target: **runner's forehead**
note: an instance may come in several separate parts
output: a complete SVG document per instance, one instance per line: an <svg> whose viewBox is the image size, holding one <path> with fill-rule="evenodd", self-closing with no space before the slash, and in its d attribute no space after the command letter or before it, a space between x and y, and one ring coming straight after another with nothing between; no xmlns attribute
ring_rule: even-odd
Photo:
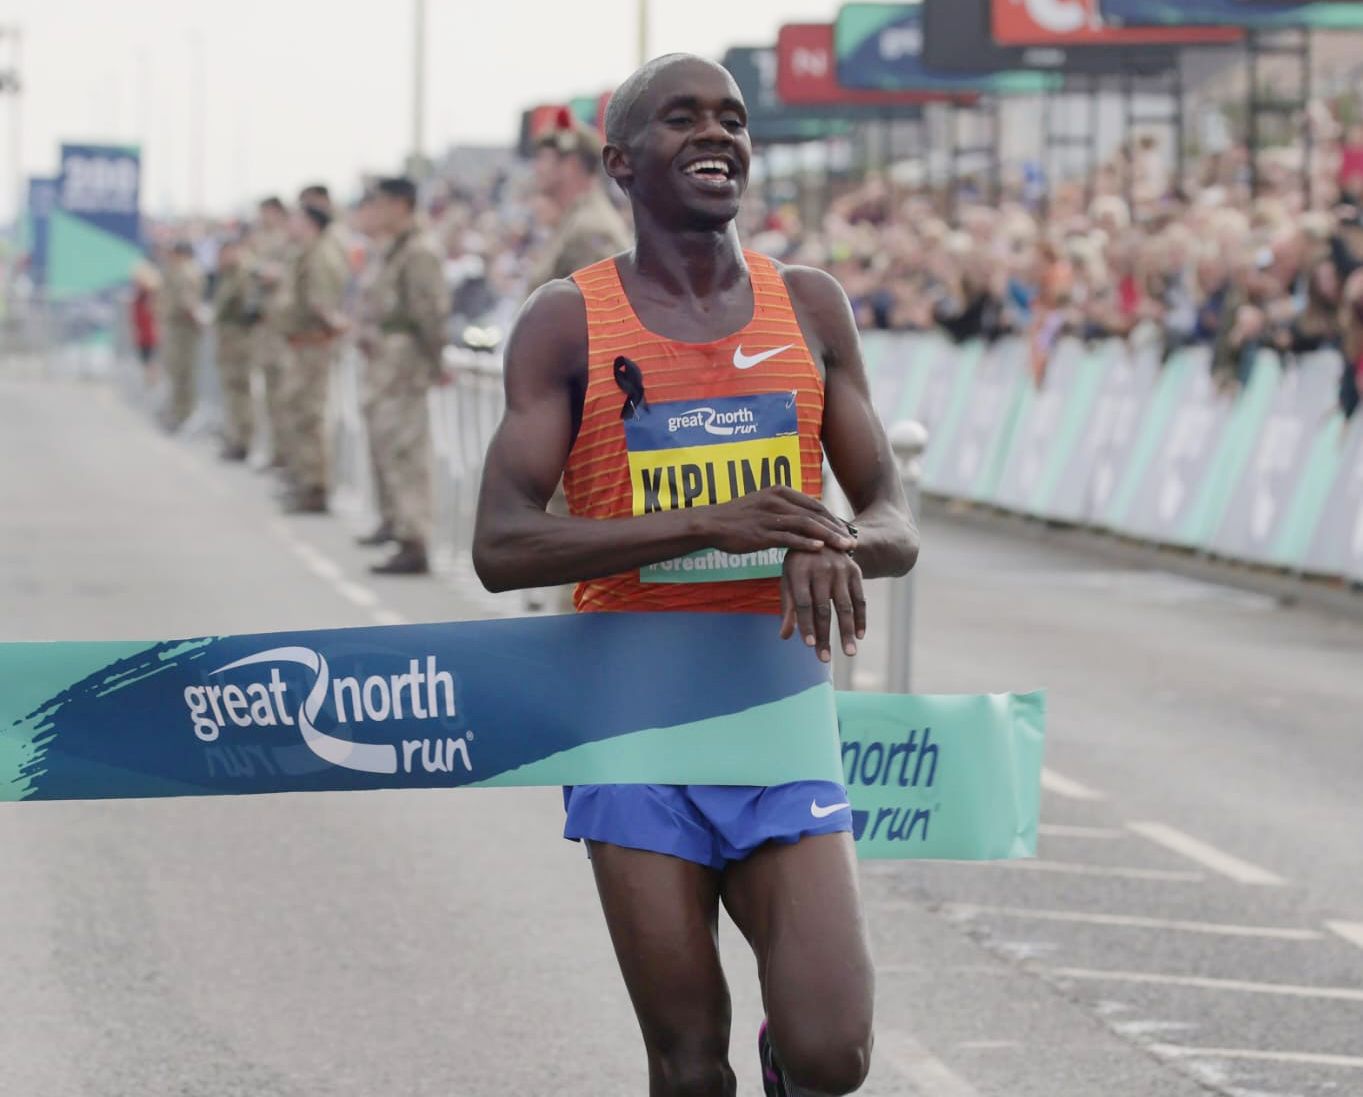
<svg viewBox="0 0 1363 1097"><path fill-rule="evenodd" d="M716 105L745 111L746 107L740 90L731 75L722 67L697 59L677 63L658 75L651 83L645 95L645 117L652 117L672 106L684 104Z"/></svg>

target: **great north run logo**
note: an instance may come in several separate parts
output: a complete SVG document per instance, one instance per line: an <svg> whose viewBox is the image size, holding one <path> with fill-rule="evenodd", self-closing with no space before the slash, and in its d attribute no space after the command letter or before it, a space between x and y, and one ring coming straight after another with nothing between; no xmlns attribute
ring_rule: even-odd
<svg viewBox="0 0 1363 1097"><path fill-rule="evenodd" d="M362 677L333 676L323 654L303 646L286 646L239 659L208 673L210 678L253 666L270 666L268 682L213 684L187 687L183 694L195 736L204 743L216 743L227 728L296 728L304 744L321 762L362 773L381 774L454 772L457 765L470 774L473 769L469 747L472 731L456 737L405 739L396 744L355 741L323 732L315 726L329 698L337 726L381 725L394 721L451 720L457 716L454 678L449 671L439 669L435 656L409 660L405 673ZM278 664L298 664L313 674L313 681L301 703L291 707L288 685L282 678Z"/></svg>

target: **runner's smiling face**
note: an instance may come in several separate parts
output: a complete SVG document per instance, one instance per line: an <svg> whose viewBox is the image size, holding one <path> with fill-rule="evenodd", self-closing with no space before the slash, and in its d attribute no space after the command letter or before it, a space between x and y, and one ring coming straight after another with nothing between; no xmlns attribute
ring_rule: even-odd
<svg viewBox="0 0 1363 1097"><path fill-rule="evenodd" d="M721 67L699 60L685 60L668 67L654 79L632 111L630 138L626 150L612 150L611 173L627 190L633 201L642 205L662 223L684 230L723 228L734 219L747 184L751 155L746 109L733 78Z"/></svg>

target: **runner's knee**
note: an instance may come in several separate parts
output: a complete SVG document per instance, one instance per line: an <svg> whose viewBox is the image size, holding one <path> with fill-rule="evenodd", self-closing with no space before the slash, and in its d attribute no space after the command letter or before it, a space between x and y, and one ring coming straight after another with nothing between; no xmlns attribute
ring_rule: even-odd
<svg viewBox="0 0 1363 1097"><path fill-rule="evenodd" d="M872 1036L869 1026L831 1024L826 1028L810 1026L790 1033L781 1033L776 1048L778 1060L791 1083L797 1088L835 1097L856 1092L864 1082L870 1067Z"/></svg>
<svg viewBox="0 0 1363 1097"><path fill-rule="evenodd" d="M692 1046L674 1048L657 1056L657 1069L663 1083L662 1092L669 1097L729 1097L736 1093L736 1078L721 1047Z"/></svg>

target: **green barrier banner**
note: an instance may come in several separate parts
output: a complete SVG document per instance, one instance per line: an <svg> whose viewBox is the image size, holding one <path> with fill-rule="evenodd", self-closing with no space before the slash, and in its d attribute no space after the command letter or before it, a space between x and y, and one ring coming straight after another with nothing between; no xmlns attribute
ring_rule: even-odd
<svg viewBox="0 0 1363 1097"><path fill-rule="evenodd" d="M0 644L0 801L135 798L322 791L624 783L771 785L807 780L846 781L862 855L874 857L974 859L1031 856L1035 850L1044 707L1040 695L956 698L835 695L826 668L803 644L780 641L773 617L711 614L593 614L577 616L203 638L179 641Z"/></svg>
<svg viewBox="0 0 1363 1097"><path fill-rule="evenodd" d="M1316 439L1331 434L1325 428L1338 412L1339 358L1331 352L1283 362L1271 355L1268 372L1276 377L1270 406L1260 422L1252 424L1251 451L1241 464L1236 481L1229 490L1224 515L1205 547L1219 556L1263 563L1273 562L1274 550L1290 523L1309 528L1311 478L1319 474L1312 466Z"/></svg>

